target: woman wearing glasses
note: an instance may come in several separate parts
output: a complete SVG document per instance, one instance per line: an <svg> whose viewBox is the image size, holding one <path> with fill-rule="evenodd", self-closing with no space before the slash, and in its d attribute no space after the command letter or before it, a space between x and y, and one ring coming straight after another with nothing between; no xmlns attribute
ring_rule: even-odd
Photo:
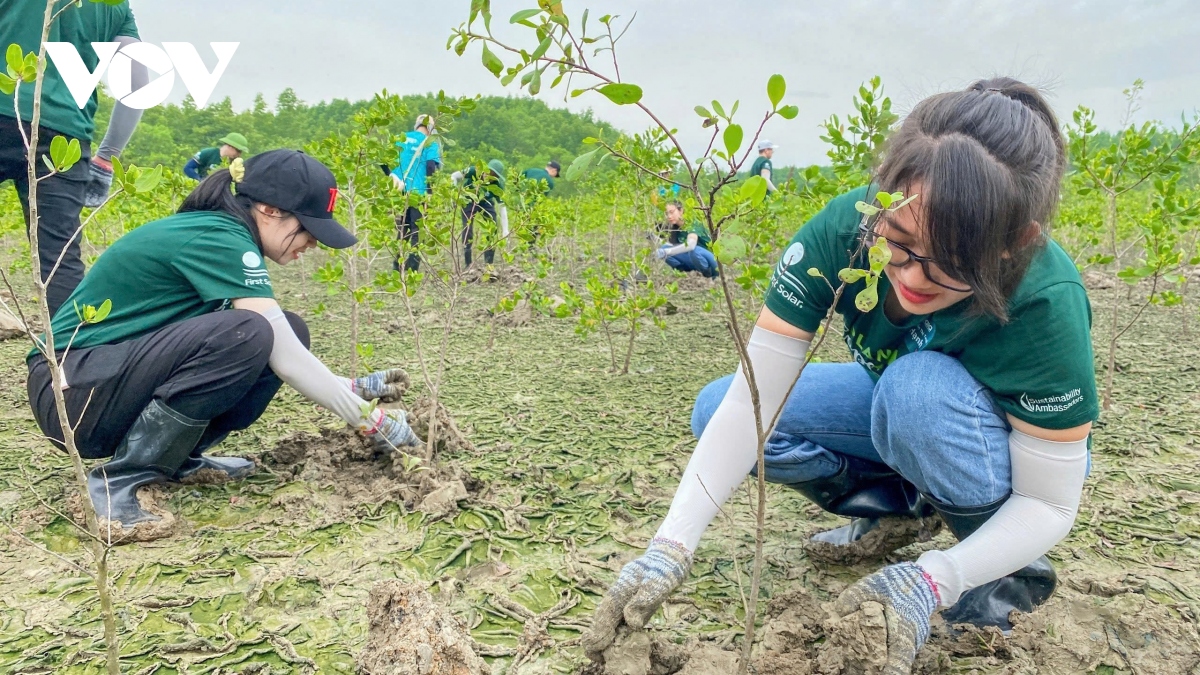
<svg viewBox="0 0 1200 675"><path fill-rule="evenodd" d="M1073 261L1047 235L1065 165L1062 135L1052 111L1035 89L1007 77L977 82L965 91L938 94L919 103L893 136L876 172L875 184L838 197L798 232L775 269L768 297L747 345L765 420L783 406L765 451L766 479L795 489L827 511L852 518L850 525L816 535L812 553L854 552L842 559L883 555L912 542L920 527L894 528L937 513L960 542L955 546L884 568L852 585L835 604L843 616L874 600L887 614L889 672L905 672L928 635L930 616L940 607L947 622L1008 627L1010 610L1030 611L1053 593L1057 578L1044 554L1066 536L1073 524L1088 466L1088 435L1098 411L1090 332L1091 308ZM698 442L665 521L644 556L627 565L599 608L585 647L602 650L621 621L640 626L685 578L703 530L756 463L756 433L747 378L739 372L708 385L698 397L692 420ZM893 255L879 286L879 303L865 314L853 306L863 281L848 285L834 309L845 319L844 339L856 362L811 364L788 396L815 333L834 301L834 288L808 271L814 267L836 285L839 269L867 267L865 247L885 237ZM908 205L866 219L855 208L857 201L873 202L876 188L916 197Z"/></svg>

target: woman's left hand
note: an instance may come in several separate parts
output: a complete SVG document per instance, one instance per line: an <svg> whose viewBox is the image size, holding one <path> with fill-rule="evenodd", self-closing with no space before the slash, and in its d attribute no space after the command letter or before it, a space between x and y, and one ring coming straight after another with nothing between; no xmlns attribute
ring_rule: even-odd
<svg viewBox="0 0 1200 675"><path fill-rule="evenodd" d="M936 586L927 573L919 566L910 561L886 567L860 580L844 591L834 604L834 611L838 617L843 618L861 610L866 603L873 602L882 606L886 625L886 664L882 672L886 675L908 675L918 652L929 636L931 615L937 610L939 602Z"/></svg>
<svg viewBox="0 0 1200 675"><path fill-rule="evenodd" d="M396 368L382 371L378 371L362 377L351 380L353 392L366 400L373 400L377 399L385 403L393 403L399 401L409 386L410 382L409 377L403 369Z"/></svg>

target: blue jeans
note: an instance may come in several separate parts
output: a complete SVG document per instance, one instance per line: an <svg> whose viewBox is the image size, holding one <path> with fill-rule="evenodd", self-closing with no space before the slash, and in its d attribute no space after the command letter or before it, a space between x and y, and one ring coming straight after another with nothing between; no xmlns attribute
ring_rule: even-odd
<svg viewBox="0 0 1200 675"><path fill-rule="evenodd" d="M936 352L916 352L898 358L875 383L860 364L811 363L798 381L765 448L766 480L786 485L830 476L840 468L842 454L886 464L925 493L944 503L960 506L979 506L995 502L1011 493L1011 469L1008 439L1010 428L1003 410L995 404L988 389L975 380L955 358ZM723 398L733 375L712 382L699 393L692 416L692 430L698 438Z"/></svg>
<svg viewBox="0 0 1200 675"><path fill-rule="evenodd" d="M698 246L692 251L666 257L664 262L674 269L683 272L697 271L706 277L717 277L717 262L713 252ZM668 244L660 248L671 248L672 246Z"/></svg>

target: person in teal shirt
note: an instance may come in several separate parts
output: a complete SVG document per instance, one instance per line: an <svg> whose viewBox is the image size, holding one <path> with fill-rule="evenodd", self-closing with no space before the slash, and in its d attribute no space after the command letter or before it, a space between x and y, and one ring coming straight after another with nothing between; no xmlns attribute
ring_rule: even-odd
<svg viewBox="0 0 1200 675"><path fill-rule="evenodd" d="M420 265L420 255L416 249L419 244L419 221L424 217L419 205L422 196L432 191L429 179L441 166L440 145L431 134L432 118L428 115L418 115L414 130L407 132L404 139L395 143L400 149L397 166L390 173L395 188L409 195L405 208L395 219L398 239L406 242L410 250L403 268L409 271L417 271ZM393 269L400 270L399 256L393 263Z"/></svg>
<svg viewBox="0 0 1200 675"><path fill-rule="evenodd" d="M242 134L233 132L218 140L221 145L202 149L190 158L183 168L183 173L190 178L199 181L209 174L212 170L239 157L249 154L248 142Z"/></svg>
<svg viewBox="0 0 1200 675"><path fill-rule="evenodd" d="M871 605L888 617L880 639L887 673L908 673L930 632L930 619L939 608L946 625L961 623L1011 629L1010 613L1034 611L1054 593L1058 577L1046 554L1069 534L1079 509L1089 465L1089 434L1099 413L1088 296L1071 257L1048 236L1066 166L1064 138L1054 113L1037 89L1003 76L976 82L964 90L940 93L919 102L891 137L870 184L836 198L799 230L776 264L757 323L745 340L745 362L734 374L711 383L698 395L691 422L698 441L665 519L643 556L627 564L597 609L592 627L580 640L586 653L604 651L623 622L639 628L686 579L703 532L751 471L796 491L821 508L851 520L806 542L809 557L827 561L882 560L926 534L935 514L960 543L930 548L915 560L887 564L848 587L830 606L836 617L849 618ZM830 311L840 314L852 363L805 363L811 343ZM866 277L871 247L890 253L878 277ZM761 466L756 406L769 425ZM901 192L909 201L879 198Z"/></svg>
<svg viewBox="0 0 1200 675"><path fill-rule="evenodd" d="M108 199L113 176L111 159L119 154L133 134L142 112L116 102L103 139L93 153L94 118L99 103L95 91L80 108L53 61L48 59L43 82L37 155L48 155L51 142L57 137L80 142L81 159L67 171L51 175L39 159L36 169L40 176L37 184L39 263L51 315L59 308L84 277L85 266L80 253L80 213L84 207L97 208ZM99 60L91 46L93 42L115 42L122 48L140 41L138 29L129 3L112 4L55 0L56 20L51 24L49 41L71 43L89 72L96 70ZM28 196L29 192L26 141L32 119L35 84L21 82L12 95L0 91L0 183L11 179L15 184L28 229L29 225ZM0 6L0 49L16 43L24 52L39 52L46 0L4 0ZM130 84L135 91L150 81L146 67L133 61ZM14 109L14 97L20 109Z"/></svg>

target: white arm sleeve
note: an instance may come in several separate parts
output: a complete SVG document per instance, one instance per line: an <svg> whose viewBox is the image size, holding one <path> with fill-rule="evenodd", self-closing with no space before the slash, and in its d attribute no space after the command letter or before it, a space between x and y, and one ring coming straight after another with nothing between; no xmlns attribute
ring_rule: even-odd
<svg viewBox="0 0 1200 675"><path fill-rule="evenodd" d="M689 246L686 244L680 244L673 247L669 248L663 250L663 256L667 257L676 255L694 250L694 246Z"/></svg>
<svg viewBox="0 0 1200 675"><path fill-rule="evenodd" d="M685 470L667 516L655 536L682 543L690 552L695 550L703 533L722 505L743 481L757 461L757 436L750 390L740 365L728 391L707 425ZM810 343L755 327L746 348L756 376L764 424L770 424L799 373Z"/></svg>
<svg viewBox="0 0 1200 675"><path fill-rule="evenodd" d="M777 191L777 187L773 183L771 179L771 171L765 168L760 172L761 177L765 179L767 183L769 192Z"/></svg>
<svg viewBox="0 0 1200 675"><path fill-rule="evenodd" d="M497 218L501 237L506 239L509 235L509 225L507 207L503 202L497 205Z"/></svg>
<svg viewBox="0 0 1200 675"><path fill-rule="evenodd" d="M928 551L916 561L936 582L943 607L953 606L965 592L1018 570L1040 557L1068 535L1077 514L1087 467L1087 439L1074 442L1054 442L1036 438L1014 429L1009 435L1012 471L1012 494L996 514L963 541L946 551Z"/></svg>
<svg viewBox="0 0 1200 675"><path fill-rule="evenodd" d="M273 325L274 343L269 362L271 368L279 378L310 400L335 413L348 424L359 427L365 426L365 419L362 412L365 401L350 391L344 379L336 376L314 355L297 338L281 308L275 306L261 313Z"/></svg>

